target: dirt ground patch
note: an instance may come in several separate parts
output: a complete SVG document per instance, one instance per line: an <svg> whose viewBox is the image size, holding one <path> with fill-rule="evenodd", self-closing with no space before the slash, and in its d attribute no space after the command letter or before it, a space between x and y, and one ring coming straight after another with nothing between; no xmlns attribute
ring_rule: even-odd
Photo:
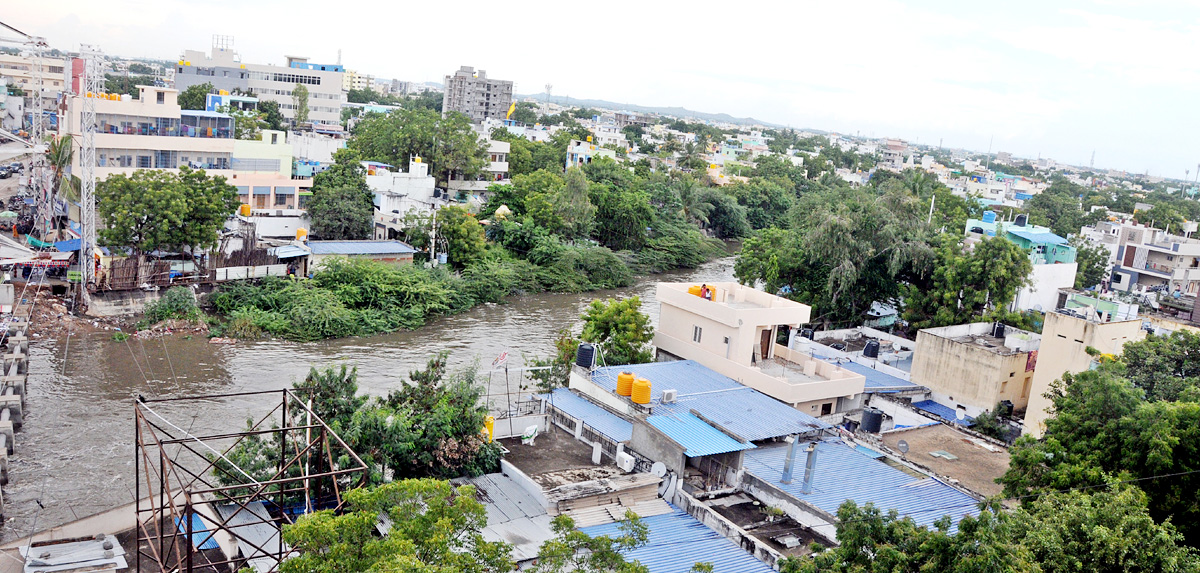
<svg viewBox="0 0 1200 573"><path fill-rule="evenodd" d="M548 433L538 434L532 446L522 444L520 438L509 438L498 440L509 452L504 458L531 477L546 473L564 470L587 469L598 467L591 462L592 448L579 441L559 428L554 427Z"/></svg>
<svg viewBox="0 0 1200 573"><path fill-rule="evenodd" d="M994 481L1008 470L1010 455L1007 449L992 445L996 451L990 451L977 443L982 441L943 424L889 433L882 435L884 443L898 452L898 442L902 439L908 443L909 449L905 459L928 468L939 475L957 480L966 488L987 496L999 495L1003 488ZM958 458L951 460L929 454L942 450Z"/></svg>

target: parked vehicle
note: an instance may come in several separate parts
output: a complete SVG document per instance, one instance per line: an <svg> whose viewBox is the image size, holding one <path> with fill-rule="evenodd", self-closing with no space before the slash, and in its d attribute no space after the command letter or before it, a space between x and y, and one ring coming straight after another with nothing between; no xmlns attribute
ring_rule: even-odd
<svg viewBox="0 0 1200 573"><path fill-rule="evenodd" d="M15 173L19 173L24 171L24 164L19 162L15 162L8 165L10 172Z"/></svg>
<svg viewBox="0 0 1200 573"><path fill-rule="evenodd" d="M0 179L6 179L11 177L12 173L9 167L5 166L0 166Z"/></svg>

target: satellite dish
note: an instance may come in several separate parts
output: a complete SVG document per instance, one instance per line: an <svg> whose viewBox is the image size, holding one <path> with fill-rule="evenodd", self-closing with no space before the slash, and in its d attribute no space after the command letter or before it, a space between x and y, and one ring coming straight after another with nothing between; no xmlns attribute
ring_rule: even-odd
<svg viewBox="0 0 1200 573"><path fill-rule="evenodd" d="M901 453L906 454L909 450L909 444L904 440L899 440L897 447Z"/></svg>
<svg viewBox="0 0 1200 573"><path fill-rule="evenodd" d="M961 408L956 408L956 416L957 420L961 421L965 419L965 409Z"/></svg>
<svg viewBox="0 0 1200 573"><path fill-rule="evenodd" d="M665 465L661 462L655 462L652 466L651 471L654 475L661 478L665 476L667 469Z"/></svg>

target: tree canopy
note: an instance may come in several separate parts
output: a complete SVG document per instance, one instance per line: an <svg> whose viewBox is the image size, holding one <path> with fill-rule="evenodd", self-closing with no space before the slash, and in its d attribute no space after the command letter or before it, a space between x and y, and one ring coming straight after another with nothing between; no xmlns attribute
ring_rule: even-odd
<svg viewBox="0 0 1200 573"><path fill-rule="evenodd" d="M410 159L421 156L423 162L431 164L432 173L441 184L446 184L452 172L464 179L471 179L477 176L487 164L487 148L472 129L470 119L459 113L450 113L444 117L430 108L407 107L387 114L369 113L355 125L349 147L358 152L363 159L387 163L408 171Z"/></svg>
<svg viewBox="0 0 1200 573"><path fill-rule="evenodd" d="M217 245L219 231L238 204L237 189L220 176L210 177L202 170L193 170L185 166L176 173L159 170L138 170L128 176L121 174L111 176L98 184L96 189L97 211L105 226L98 231L101 244L115 246L130 246L138 253L164 249L207 249Z"/></svg>
<svg viewBox="0 0 1200 573"><path fill-rule="evenodd" d="M196 84L182 90L178 95L178 102L181 108L185 110L204 110L207 104L206 99L207 95L215 91L214 85L210 82L204 82L206 83Z"/></svg>
<svg viewBox="0 0 1200 573"><path fill-rule="evenodd" d="M603 363L609 365L619 365L651 362L653 358L649 345L654 333L648 316L640 311L641 300L635 296L622 300L610 299L603 301L593 300L583 314L584 327L581 337L583 341L600 344Z"/></svg>
<svg viewBox="0 0 1200 573"><path fill-rule="evenodd" d="M372 237L374 222L374 196L366 182L364 170L355 153L340 149L332 166L314 177L313 194L307 205L307 210L314 236L324 240L362 240Z"/></svg>

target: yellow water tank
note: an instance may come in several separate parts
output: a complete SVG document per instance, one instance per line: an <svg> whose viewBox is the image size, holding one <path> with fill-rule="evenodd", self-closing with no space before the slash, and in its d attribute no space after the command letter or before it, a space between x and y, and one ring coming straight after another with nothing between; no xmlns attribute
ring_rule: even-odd
<svg viewBox="0 0 1200 573"><path fill-rule="evenodd" d="M297 228L296 233L296 240L301 241L306 241L308 233L307 229L301 228Z"/></svg>
<svg viewBox="0 0 1200 573"><path fill-rule="evenodd" d="M635 376L632 372L620 372L617 378L617 394L621 396L631 396L633 384Z"/></svg>
<svg viewBox="0 0 1200 573"><path fill-rule="evenodd" d="M242 204L240 207L240 214L243 216L251 216L251 205L247 204Z"/></svg>
<svg viewBox="0 0 1200 573"><path fill-rule="evenodd" d="M645 378L637 378L632 384L632 394L631 399L634 403L641 404L648 404L651 400L651 382Z"/></svg>

